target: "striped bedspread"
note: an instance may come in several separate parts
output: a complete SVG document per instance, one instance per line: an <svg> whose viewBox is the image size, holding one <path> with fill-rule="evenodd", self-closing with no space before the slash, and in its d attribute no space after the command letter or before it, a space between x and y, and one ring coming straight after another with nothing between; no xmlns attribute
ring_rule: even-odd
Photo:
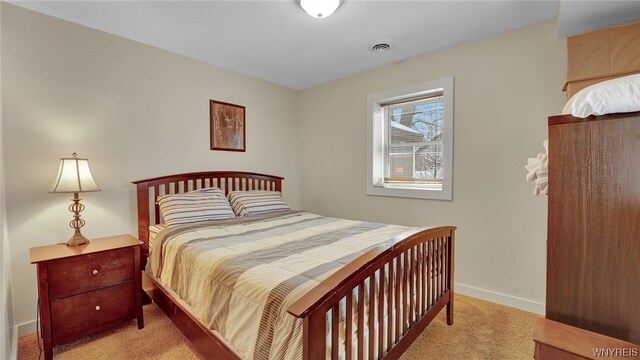
<svg viewBox="0 0 640 360"><path fill-rule="evenodd" d="M211 330L219 333L243 359L302 359L302 321L287 313L287 308L308 291L341 267L373 247L392 240L396 236L413 229L408 227L363 222L325 217L306 212L287 211L259 216L177 226L162 231L157 235L146 271L163 285L177 294L191 309L196 317Z"/></svg>

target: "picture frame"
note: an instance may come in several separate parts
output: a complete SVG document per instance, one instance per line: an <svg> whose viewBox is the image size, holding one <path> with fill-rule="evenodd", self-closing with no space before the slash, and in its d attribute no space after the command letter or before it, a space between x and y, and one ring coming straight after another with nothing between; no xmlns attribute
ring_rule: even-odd
<svg viewBox="0 0 640 360"><path fill-rule="evenodd" d="M246 110L244 106L214 100L210 100L210 150L246 152Z"/></svg>

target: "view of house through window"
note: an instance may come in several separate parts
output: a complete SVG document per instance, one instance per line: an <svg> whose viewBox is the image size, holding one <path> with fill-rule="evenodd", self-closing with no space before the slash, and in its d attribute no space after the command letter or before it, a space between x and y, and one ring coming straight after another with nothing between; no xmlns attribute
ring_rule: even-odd
<svg viewBox="0 0 640 360"><path fill-rule="evenodd" d="M384 183L401 185L406 184L420 185L440 190L442 186L444 159L443 144L444 99L441 92L424 98L382 105L385 121L385 150Z"/></svg>
<svg viewBox="0 0 640 360"><path fill-rule="evenodd" d="M450 77L367 95L367 137L366 194L371 195L443 200L452 200L453 175L454 77Z"/></svg>

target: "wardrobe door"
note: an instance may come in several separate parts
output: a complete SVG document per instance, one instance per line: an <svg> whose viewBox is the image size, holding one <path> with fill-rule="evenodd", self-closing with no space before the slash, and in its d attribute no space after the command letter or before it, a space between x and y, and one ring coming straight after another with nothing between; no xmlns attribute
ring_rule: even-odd
<svg viewBox="0 0 640 360"><path fill-rule="evenodd" d="M584 120L567 116L549 118L549 168L547 282L546 318L635 343L640 342L640 113L595 117Z"/></svg>

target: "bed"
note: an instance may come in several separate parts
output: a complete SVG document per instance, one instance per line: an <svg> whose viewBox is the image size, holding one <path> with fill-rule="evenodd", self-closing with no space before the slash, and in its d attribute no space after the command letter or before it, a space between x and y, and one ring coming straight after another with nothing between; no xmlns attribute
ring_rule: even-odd
<svg viewBox="0 0 640 360"><path fill-rule="evenodd" d="M180 194L195 190L217 187L227 194L233 191L258 190L282 191L282 177L245 172L215 171L172 175L136 181L139 237L142 242L143 289L206 358L225 359L397 359L445 306L448 325L453 325L453 294L455 226L444 226L419 229L330 218L302 211L286 211L205 224L196 223L158 232L150 255L149 228L162 222L156 198L166 194ZM281 292L282 286L291 288L277 300L280 308L254 309L252 300ZM269 288L269 277L278 278L285 271L300 271L289 278L302 281L276 281L275 288ZM273 249L280 246L290 252L272 259ZM246 269L236 270L242 261L254 264ZM240 318L222 322L221 318L230 317L240 312ZM202 293L213 301L203 303L198 296ZM199 276L185 275L207 273L213 280ZM327 228L328 235L318 232L320 228ZM315 244L312 250L300 247ZM251 252L243 252L246 247L253 247ZM228 304L238 302L234 309ZM232 264L225 268L221 264Z"/></svg>

